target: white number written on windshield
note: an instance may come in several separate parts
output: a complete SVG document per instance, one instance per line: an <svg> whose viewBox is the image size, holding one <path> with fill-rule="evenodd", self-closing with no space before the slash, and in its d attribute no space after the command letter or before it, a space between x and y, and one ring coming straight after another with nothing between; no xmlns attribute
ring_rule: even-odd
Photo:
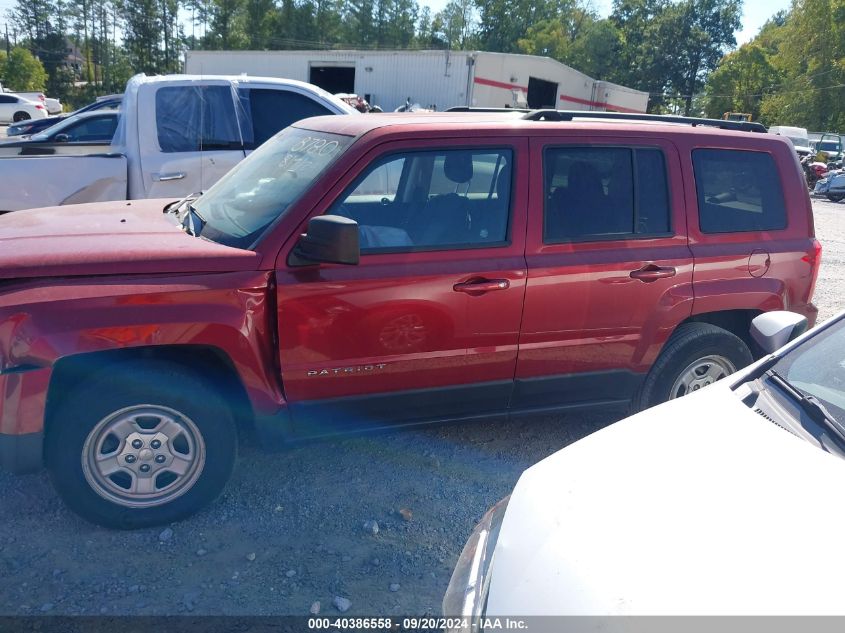
<svg viewBox="0 0 845 633"><path fill-rule="evenodd" d="M282 170L290 173L305 172L317 162L318 169L325 165L327 160L339 151L339 143L334 140L308 136L301 139L282 156L279 165Z"/></svg>

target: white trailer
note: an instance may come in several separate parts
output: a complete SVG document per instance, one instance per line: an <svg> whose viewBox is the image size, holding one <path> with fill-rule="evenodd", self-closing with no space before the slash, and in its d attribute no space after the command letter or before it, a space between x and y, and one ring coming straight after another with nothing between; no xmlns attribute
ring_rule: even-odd
<svg viewBox="0 0 845 633"><path fill-rule="evenodd" d="M314 84L332 93L355 93L388 111L404 105L408 99L425 107L442 110L455 106L498 107L543 107L577 110L602 110L626 112L645 112L648 104L648 93L594 79L551 58L528 55L463 51L376 51L333 50L329 51L187 51L185 72L191 74L241 74L294 79Z"/></svg>

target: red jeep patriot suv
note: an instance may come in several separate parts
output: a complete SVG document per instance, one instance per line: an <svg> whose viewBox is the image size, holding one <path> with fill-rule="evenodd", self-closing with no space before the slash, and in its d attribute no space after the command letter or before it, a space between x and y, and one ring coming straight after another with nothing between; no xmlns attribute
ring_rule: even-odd
<svg viewBox="0 0 845 633"><path fill-rule="evenodd" d="M446 420L487 419L492 425L512 413L572 409L629 402L640 409L700 388L753 361L748 321L763 310L790 309L816 320L811 298L821 256L803 176L790 142L750 123L538 110L531 113L455 113L313 118L281 131L204 194L177 201L109 202L17 212L0 217L0 463L15 472L46 465L64 502L87 519L107 526L134 527L169 522L194 512L222 491L235 461L237 425L252 424L266 439L292 439Z"/></svg>

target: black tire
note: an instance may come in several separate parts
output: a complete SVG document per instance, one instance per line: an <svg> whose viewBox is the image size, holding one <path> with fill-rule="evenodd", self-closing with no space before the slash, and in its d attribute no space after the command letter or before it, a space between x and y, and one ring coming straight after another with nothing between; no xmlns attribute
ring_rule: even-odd
<svg viewBox="0 0 845 633"><path fill-rule="evenodd" d="M229 406L209 382L179 364L161 361L134 361L97 372L81 387L62 397L50 411L45 442L45 458L55 489L72 510L89 521L109 528L132 529L170 523L193 514L213 500L224 488L232 472L237 452L237 431ZM106 437L99 442L109 442L118 447L112 455L131 450L129 439L138 435L135 431L123 440L100 429L109 429L109 420L133 414L140 419L128 424L143 431L143 450L131 458L136 472L132 475L126 456L122 453L113 459L124 466L112 475L97 474L96 455L105 455L91 438ZM176 434L163 442L148 441L156 431L141 429L139 420L155 422L156 417L139 414L145 407L177 414L169 417L190 430L192 441ZM107 498L111 494L119 495L120 476L132 482L144 478L153 479L157 487L163 480L162 491L170 484L172 498L157 490L147 494L159 495L158 499L144 498L126 491L126 500ZM191 463L189 474L181 478L167 472L167 465L156 465L159 459L169 459L151 449L167 450L175 467L179 441L190 448L192 456L183 463ZM153 475L138 475L137 470L153 466ZM137 508L138 503L152 503L161 504ZM166 484L169 477L175 477L176 481Z"/></svg>
<svg viewBox="0 0 845 633"><path fill-rule="evenodd" d="M830 201L835 202L839 202L845 199L845 193L839 193L835 194L826 194L826 196Z"/></svg>
<svg viewBox="0 0 845 633"><path fill-rule="evenodd" d="M16 123L27 120L31 119L31 116L27 112L23 111L18 111L13 116L13 122Z"/></svg>
<svg viewBox="0 0 845 633"><path fill-rule="evenodd" d="M687 323L680 325L667 342L634 398L631 405L632 411L639 411L661 403L673 398L672 387L684 371L698 361L711 356L719 356L733 365L734 370L739 370L754 361L747 344L731 332L707 323Z"/></svg>

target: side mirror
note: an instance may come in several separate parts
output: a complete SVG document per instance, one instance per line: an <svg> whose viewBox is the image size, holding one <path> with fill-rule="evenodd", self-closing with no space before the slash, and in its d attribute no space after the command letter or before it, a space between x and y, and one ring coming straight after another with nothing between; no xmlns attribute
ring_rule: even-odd
<svg viewBox="0 0 845 633"><path fill-rule="evenodd" d="M358 265L360 252L358 223L353 220L344 217L332 215L315 216L309 221L306 233L303 234L288 258L288 265L293 266L304 266L319 263L332 263L352 265Z"/></svg>
<svg viewBox="0 0 845 633"><path fill-rule="evenodd" d="M69 142L71 139L69 135L68 134L60 133L61 134L56 134L53 140L56 142L60 143Z"/></svg>
<svg viewBox="0 0 845 633"><path fill-rule="evenodd" d="M792 312L784 311L773 311L759 315L752 320L751 329L751 337L768 353L772 353L805 332L808 324L806 317Z"/></svg>

